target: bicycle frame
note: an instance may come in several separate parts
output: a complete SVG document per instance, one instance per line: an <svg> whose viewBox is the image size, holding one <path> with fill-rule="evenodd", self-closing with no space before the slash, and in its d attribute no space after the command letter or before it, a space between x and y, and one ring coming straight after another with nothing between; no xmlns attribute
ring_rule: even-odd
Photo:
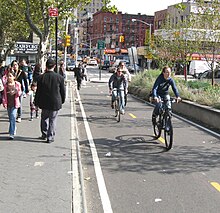
<svg viewBox="0 0 220 213"><path fill-rule="evenodd" d="M162 105L159 111L158 121L157 119L156 122L157 123L153 123L154 133L156 138L158 138L161 136L162 130L164 131L165 145L167 149L168 150L172 148L173 140L173 135L172 118L172 110L169 108L168 107L167 102L169 101L171 105L176 101L176 100L172 98L169 100L161 100Z"/></svg>
<svg viewBox="0 0 220 213"><path fill-rule="evenodd" d="M117 91L114 103L115 113L115 115L117 122L120 122L120 111L121 101L121 97L119 93L120 91L120 89L114 88L113 91Z"/></svg>

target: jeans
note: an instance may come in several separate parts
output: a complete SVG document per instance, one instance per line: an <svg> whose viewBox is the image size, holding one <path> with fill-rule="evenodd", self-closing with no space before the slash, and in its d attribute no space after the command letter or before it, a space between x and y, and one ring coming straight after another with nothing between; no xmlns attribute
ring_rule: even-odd
<svg viewBox="0 0 220 213"><path fill-rule="evenodd" d="M16 125L16 120L17 108L13 107L8 108L10 107L7 108L9 120L9 134L11 135L15 135Z"/></svg>
<svg viewBox="0 0 220 213"><path fill-rule="evenodd" d="M120 90L120 88L118 92L121 100L120 111L125 109L125 94L124 90ZM116 99L117 95L117 89L113 89L112 94L112 101L113 103Z"/></svg>
<svg viewBox="0 0 220 213"><path fill-rule="evenodd" d="M158 116L160 114L160 110L162 107L163 103L159 102L157 103L155 103L155 108L154 106L153 114L154 116ZM168 95L159 97L161 100L170 100L170 96ZM171 102L170 101L166 101L166 106L169 108L167 109L171 109Z"/></svg>

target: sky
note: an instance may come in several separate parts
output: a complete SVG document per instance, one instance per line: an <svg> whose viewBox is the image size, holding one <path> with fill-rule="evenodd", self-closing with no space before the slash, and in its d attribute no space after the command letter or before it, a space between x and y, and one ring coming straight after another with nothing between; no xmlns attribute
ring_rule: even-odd
<svg viewBox="0 0 220 213"><path fill-rule="evenodd" d="M167 9L168 6L183 2L181 1L183 0L111 0L111 5L115 5L118 9L118 10L122 12L122 13L135 14L139 13L149 15L154 15L154 12L165 9Z"/></svg>

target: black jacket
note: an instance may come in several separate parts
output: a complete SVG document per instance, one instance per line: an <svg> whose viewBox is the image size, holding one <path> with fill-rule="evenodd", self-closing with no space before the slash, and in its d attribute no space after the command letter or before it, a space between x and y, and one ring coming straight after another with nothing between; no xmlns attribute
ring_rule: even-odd
<svg viewBox="0 0 220 213"><path fill-rule="evenodd" d="M56 111L62 108L62 105L65 101L65 93L64 78L60 75L52 71L46 71L45 73L39 76L37 83L37 89L35 97L35 105L39 106L41 109L45 109L49 110Z"/></svg>

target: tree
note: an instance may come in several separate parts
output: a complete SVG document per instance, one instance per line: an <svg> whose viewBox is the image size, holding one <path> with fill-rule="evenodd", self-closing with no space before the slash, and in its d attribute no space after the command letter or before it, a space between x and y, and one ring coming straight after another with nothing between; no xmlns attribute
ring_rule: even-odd
<svg viewBox="0 0 220 213"><path fill-rule="evenodd" d="M167 18L164 23L162 29L157 31L155 35L156 50L158 58L161 58L163 62L171 66L175 66L176 62L183 64L187 69L188 60L192 53L196 52L200 44L195 41L194 35L191 34L191 30L194 25L194 21L191 17L191 15L183 19L183 18L177 21L177 17L183 17L184 11L186 10L186 6L184 3L180 3L175 5L176 13L172 14L168 14Z"/></svg>
<svg viewBox="0 0 220 213"><path fill-rule="evenodd" d="M198 0L197 3L198 7L196 15L195 14L194 19L196 23L197 28L199 29L197 35L197 40L200 40L201 45L199 49L199 53L204 56L209 65L210 68L212 72L212 85L214 85L215 65L215 64L219 62L219 58L215 57L220 53L220 21L219 23L220 18L219 7L220 9L220 4L219 0L213 0L210 2L208 2L204 0Z"/></svg>
<svg viewBox="0 0 220 213"><path fill-rule="evenodd" d="M47 52L48 41L50 36L54 34L54 19L49 17L48 10L50 7L54 7L58 8L59 17L57 18L60 20L64 20L68 16L73 16L73 10L76 8L80 9L85 5L91 2L93 0L67 0L63 1L53 0L46 0L48 1L42 0L0 0L3 1L7 8L15 10L19 17L17 19L16 23L20 23L22 21L26 21L29 27L40 39L38 53L38 59L40 63L44 62L44 58ZM111 2L108 0L103 0L104 4L109 10L112 8L114 12L114 8L107 5Z"/></svg>
<svg viewBox="0 0 220 213"><path fill-rule="evenodd" d="M2 0L1 0L0 5L0 18L1 16L0 23L0 53L2 53L1 57L3 57L1 59L5 61L7 56L14 47L15 43L20 40L23 39L27 39L30 34L30 29L26 21L25 22L25 18L24 14L22 14L18 13L16 7L11 7L8 3L8 1Z"/></svg>

